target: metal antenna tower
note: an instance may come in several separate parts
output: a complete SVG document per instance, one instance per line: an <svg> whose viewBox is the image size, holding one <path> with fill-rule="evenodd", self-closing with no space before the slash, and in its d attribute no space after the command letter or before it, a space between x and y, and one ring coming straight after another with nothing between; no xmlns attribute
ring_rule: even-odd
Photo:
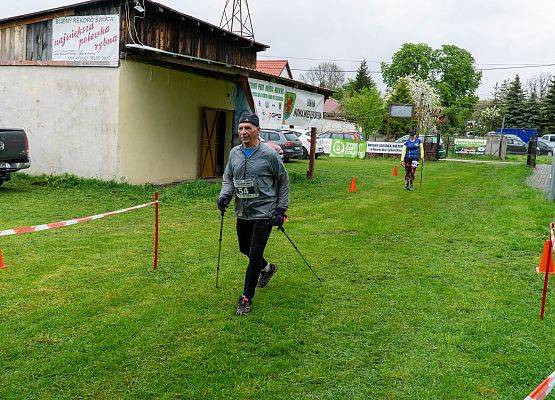
<svg viewBox="0 0 555 400"><path fill-rule="evenodd" d="M254 32L249 8L247 0L226 0L225 6L220 23L220 27L248 39L254 41Z"/></svg>

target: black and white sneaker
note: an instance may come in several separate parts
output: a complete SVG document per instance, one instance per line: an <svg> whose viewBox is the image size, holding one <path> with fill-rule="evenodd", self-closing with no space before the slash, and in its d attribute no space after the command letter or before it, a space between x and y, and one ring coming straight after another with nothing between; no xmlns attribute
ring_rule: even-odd
<svg viewBox="0 0 555 400"><path fill-rule="evenodd" d="M257 286L260 288L263 288L267 286L270 280L277 270L278 266L270 263L269 266L269 271L266 271L262 270L259 279Z"/></svg>
<svg viewBox="0 0 555 400"><path fill-rule="evenodd" d="M249 298L245 296L242 296L238 298L236 314L239 315L243 315L249 312L250 312L251 306L251 302Z"/></svg>

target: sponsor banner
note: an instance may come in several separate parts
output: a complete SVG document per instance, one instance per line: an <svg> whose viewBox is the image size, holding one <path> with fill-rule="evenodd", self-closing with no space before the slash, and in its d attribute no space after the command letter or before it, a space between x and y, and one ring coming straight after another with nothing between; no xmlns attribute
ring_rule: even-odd
<svg viewBox="0 0 555 400"><path fill-rule="evenodd" d="M366 152L376 154L388 154L401 155L402 153L403 143L385 142L368 142Z"/></svg>
<svg viewBox="0 0 555 400"><path fill-rule="evenodd" d="M356 141L344 139L332 139L330 153L330 157L353 158L365 158L367 147L367 141Z"/></svg>
<svg viewBox="0 0 555 400"><path fill-rule="evenodd" d="M468 154L485 155L486 147L486 139L455 139L454 146L456 154Z"/></svg>
<svg viewBox="0 0 555 400"><path fill-rule="evenodd" d="M88 66L112 66L117 67L119 63L120 21L119 15L95 15L91 16L76 16L53 19L52 56L52 61L66 61Z"/></svg>
<svg viewBox="0 0 555 400"><path fill-rule="evenodd" d="M260 126L263 128L277 128L288 127L292 125L296 128L301 128L308 129L313 126L318 126L323 118L324 95L305 91L279 84L256 79L249 78L249 83L255 104L255 110L260 119Z"/></svg>

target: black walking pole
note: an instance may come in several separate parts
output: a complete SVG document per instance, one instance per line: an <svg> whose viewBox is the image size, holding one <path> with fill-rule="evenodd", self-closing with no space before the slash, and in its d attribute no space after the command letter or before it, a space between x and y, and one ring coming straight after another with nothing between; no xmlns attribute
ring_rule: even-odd
<svg viewBox="0 0 555 400"><path fill-rule="evenodd" d="M278 230L282 231L292 245L298 253L305 263L310 270L315 276L318 280L320 282L322 281L320 277L316 274L312 268L300 252L296 245L294 243L285 231L283 227L284 226L280 226L279 225Z"/></svg>
<svg viewBox="0 0 555 400"><path fill-rule="evenodd" d="M420 189L422 186L423 170L424 168L424 159L422 159L422 164L420 180Z"/></svg>
<svg viewBox="0 0 555 400"><path fill-rule="evenodd" d="M225 211L221 211L221 221L220 226L219 241L218 260L217 267L216 284L216 288L218 288L219 276L220 267L221 249L222 243L223 229L224 217Z"/></svg>

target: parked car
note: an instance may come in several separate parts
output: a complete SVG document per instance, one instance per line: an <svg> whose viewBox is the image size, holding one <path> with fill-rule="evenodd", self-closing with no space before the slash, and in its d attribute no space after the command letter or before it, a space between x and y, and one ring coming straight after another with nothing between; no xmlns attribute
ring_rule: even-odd
<svg viewBox="0 0 555 400"><path fill-rule="evenodd" d="M446 158L447 155L446 148L443 141L441 137L439 139L439 153L438 155L440 159ZM437 141L437 136L435 135L426 135L425 137L419 136L422 139L423 143L434 143L434 145ZM404 143L408 140L409 136L410 135L405 135L396 140L395 139L395 143Z"/></svg>
<svg viewBox="0 0 555 400"><path fill-rule="evenodd" d="M293 158L302 158L303 154L301 141L297 137L294 133L286 131L264 129L260 131L260 137L267 142L273 142L277 144L282 148L284 155L284 161L286 162Z"/></svg>
<svg viewBox="0 0 555 400"><path fill-rule="evenodd" d="M329 155L331 152L331 145L332 139L342 139L358 141L365 141L365 137L361 134L356 132L327 132L319 135L318 134L318 138L321 142L323 149L323 153Z"/></svg>
<svg viewBox="0 0 555 400"><path fill-rule="evenodd" d="M28 168L30 167L29 150L28 138L24 130L16 129L0 129L0 185L11 179L11 174L19 170Z"/></svg>
<svg viewBox="0 0 555 400"><path fill-rule="evenodd" d="M527 154L528 150L528 145L521 139L517 135L509 134L504 136L507 143L507 154Z"/></svg>
<svg viewBox="0 0 555 400"><path fill-rule="evenodd" d="M553 145L552 147L549 142L547 142L541 139L538 139L537 144L537 154L540 155L545 155L552 156L554 151Z"/></svg>
<svg viewBox="0 0 555 400"><path fill-rule="evenodd" d="M551 147L555 147L555 134L546 134L537 139L539 139L549 143Z"/></svg>
<svg viewBox="0 0 555 400"><path fill-rule="evenodd" d="M298 138L301 142L303 146L303 158L309 158L311 141L311 133L309 130L299 129L290 129L289 131L294 133ZM316 158L320 155L324 154L324 147L320 139L316 138L316 145L315 156Z"/></svg>
<svg viewBox="0 0 555 400"><path fill-rule="evenodd" d="M265 141L262 137L260 137L260 141L263 143L264 143L277 152L281 159L284 160L284 153L281 147L277 143Z"/></svg>

